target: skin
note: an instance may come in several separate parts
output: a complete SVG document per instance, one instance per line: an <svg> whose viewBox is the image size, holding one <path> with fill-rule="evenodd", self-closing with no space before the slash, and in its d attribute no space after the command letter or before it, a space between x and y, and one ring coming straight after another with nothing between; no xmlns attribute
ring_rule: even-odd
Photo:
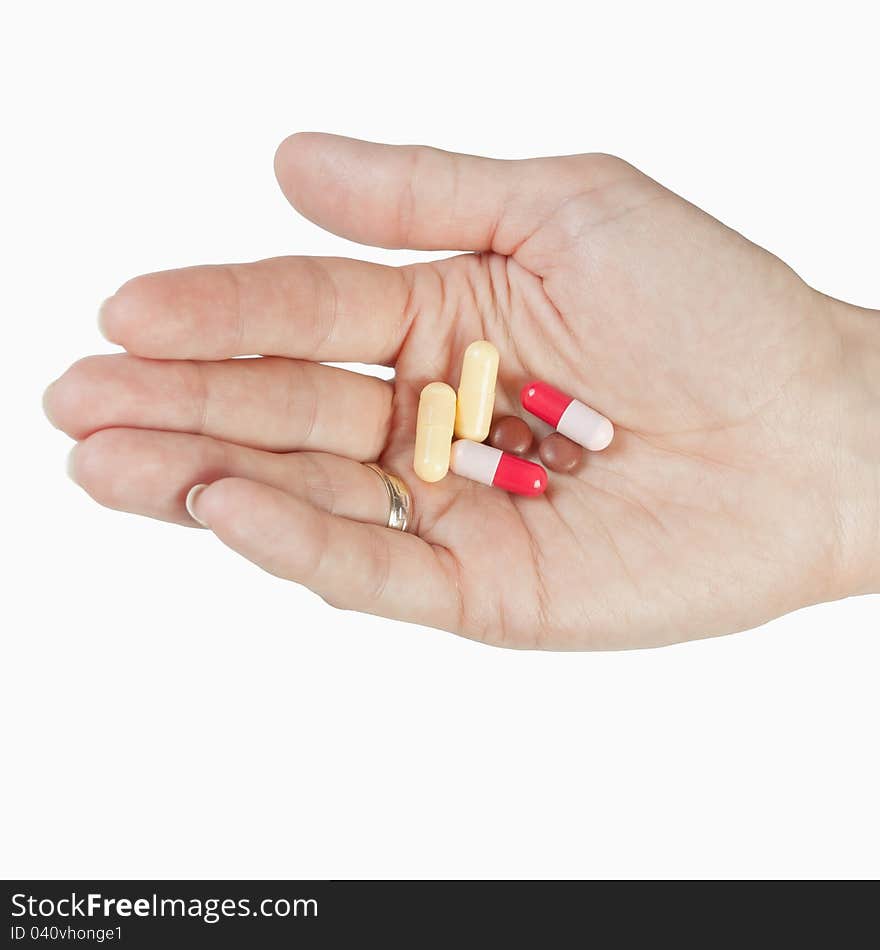
<svg viewBox="0 0 880 950"><path fill-rule="evenodd" d="M576 649L645 647L742 630L809 603L880 589L880 321L878 313L843 304L812 290L785 264L614 156L590 155L503 162L418 147L392 147L321 134L298 134L280 145L275 172L294 208L327 230L369 245L469 252L449 259L396 269L352 260L293 258L145 275L127 283L102 307L101 328L126 353L80 360L46 391L46 410L53 423L78 441L71 458L72 477L101 504L195 527L183 503L193 485L192 511L221 541L264 568L314 590L333 605L444 628L491 644L525 648ZM501 354L496 413L519 414L518 391L526 379L546 379L615 422L615 442L572 475L557 476L541 498L522 499L452 476L428 486L411 469L418 391L432 379L456 385L463 349L480 337L493 341ZM414 501L413 533L388 531L385 488L362 461L373 459L408 482ZM383 363L396 369L393 384L322 366L319 360ZM240 354L265 354L266 360L229 360Z"/></svg>

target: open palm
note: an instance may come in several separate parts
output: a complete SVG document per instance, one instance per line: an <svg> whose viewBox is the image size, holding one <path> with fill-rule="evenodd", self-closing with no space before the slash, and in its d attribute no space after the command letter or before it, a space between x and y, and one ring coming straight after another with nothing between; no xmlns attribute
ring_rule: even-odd
<svg viewBox="0 0 880 950"><path fill-rule="evenodd" d="M813 600L836 596L836 576L845 569L840 511L828 499L837 471L833 452L816 450L818 433L834 431L833 406L823 397L835 372L832 322L825 301L781 262L616 158L594 155L507 162L309 134L289 138L277 153L278 178L294 207L328 230L371 245L471 252L434 263L392 268L351 260L284 258L243 265L193 268L135 278L107 302L102 315L105 333L129 352L76 363L46 394L49 417L77 440L73 476L103 504L191 525L183 501L193 484L208 484L195 501L197 516L226 543L270 571L307 585L335 605L433 625L496 644L567 649L650 645L742 629ZM520 413L518 391L528 379L545 379L614 420L616 441L570 475L553 474L542 498L520 498L455 477L425 485L411 471L415 418L420 388L433 379L456 385L464 348L483 337L501 352L496 413ZM415 503L411 534L383 528L388 503L382 482L360 463L372 460L406 480ZM324 365L320 361L382 363L395 368L393 383Z"/></svg>

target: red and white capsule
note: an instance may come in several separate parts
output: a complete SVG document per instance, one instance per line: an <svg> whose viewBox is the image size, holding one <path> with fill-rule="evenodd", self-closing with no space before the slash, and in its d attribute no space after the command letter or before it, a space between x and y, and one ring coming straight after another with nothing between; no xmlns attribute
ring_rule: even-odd
<svg viewBox="0 0 880 950"><path fill-rule="evenodd" d="M542 466L487 445L462 438L454 442L451 447L450 470L457 475L516 494L534 496L542 494L547 487L547 472Z"/></svg>
<svg viewBox="0 0 880 950"><path fill-rule="evenodd" d="M547 384L539 381L534 381L525 385L521 391L521 403L525 409L553 427L561 434L591 451L599 451L606 448L612 441L614 433L613 425L608 419L579 401Z"/></svg>

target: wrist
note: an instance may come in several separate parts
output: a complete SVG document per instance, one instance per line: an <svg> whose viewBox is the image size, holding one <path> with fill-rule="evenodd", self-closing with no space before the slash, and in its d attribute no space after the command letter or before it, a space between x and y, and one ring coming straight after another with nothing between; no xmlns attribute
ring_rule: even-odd
<svg viewBox="0 0 880 950"><path fill-rule="evenodd" d="M838 484L842 595L880 592L880 311L867 310L827 298L839 352L839 360L834 387L840 428L835 468L840 480Z"/></svg>

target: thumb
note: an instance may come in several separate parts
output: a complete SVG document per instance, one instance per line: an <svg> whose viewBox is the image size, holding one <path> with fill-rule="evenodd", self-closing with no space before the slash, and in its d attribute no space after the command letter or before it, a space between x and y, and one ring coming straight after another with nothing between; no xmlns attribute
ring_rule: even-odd
<svg viewBox="0 0 880 950"><path fill-rule="evenodd" d="M489 159L421 146L384 145L323 133L298 133L287 138L277 149L275 161L276 176L287 198L296 209L323 228L360 243L392 248L488 251L511 255L566 199L619 177L625 163L606 155L583 155L511 161Z"/></svg>

